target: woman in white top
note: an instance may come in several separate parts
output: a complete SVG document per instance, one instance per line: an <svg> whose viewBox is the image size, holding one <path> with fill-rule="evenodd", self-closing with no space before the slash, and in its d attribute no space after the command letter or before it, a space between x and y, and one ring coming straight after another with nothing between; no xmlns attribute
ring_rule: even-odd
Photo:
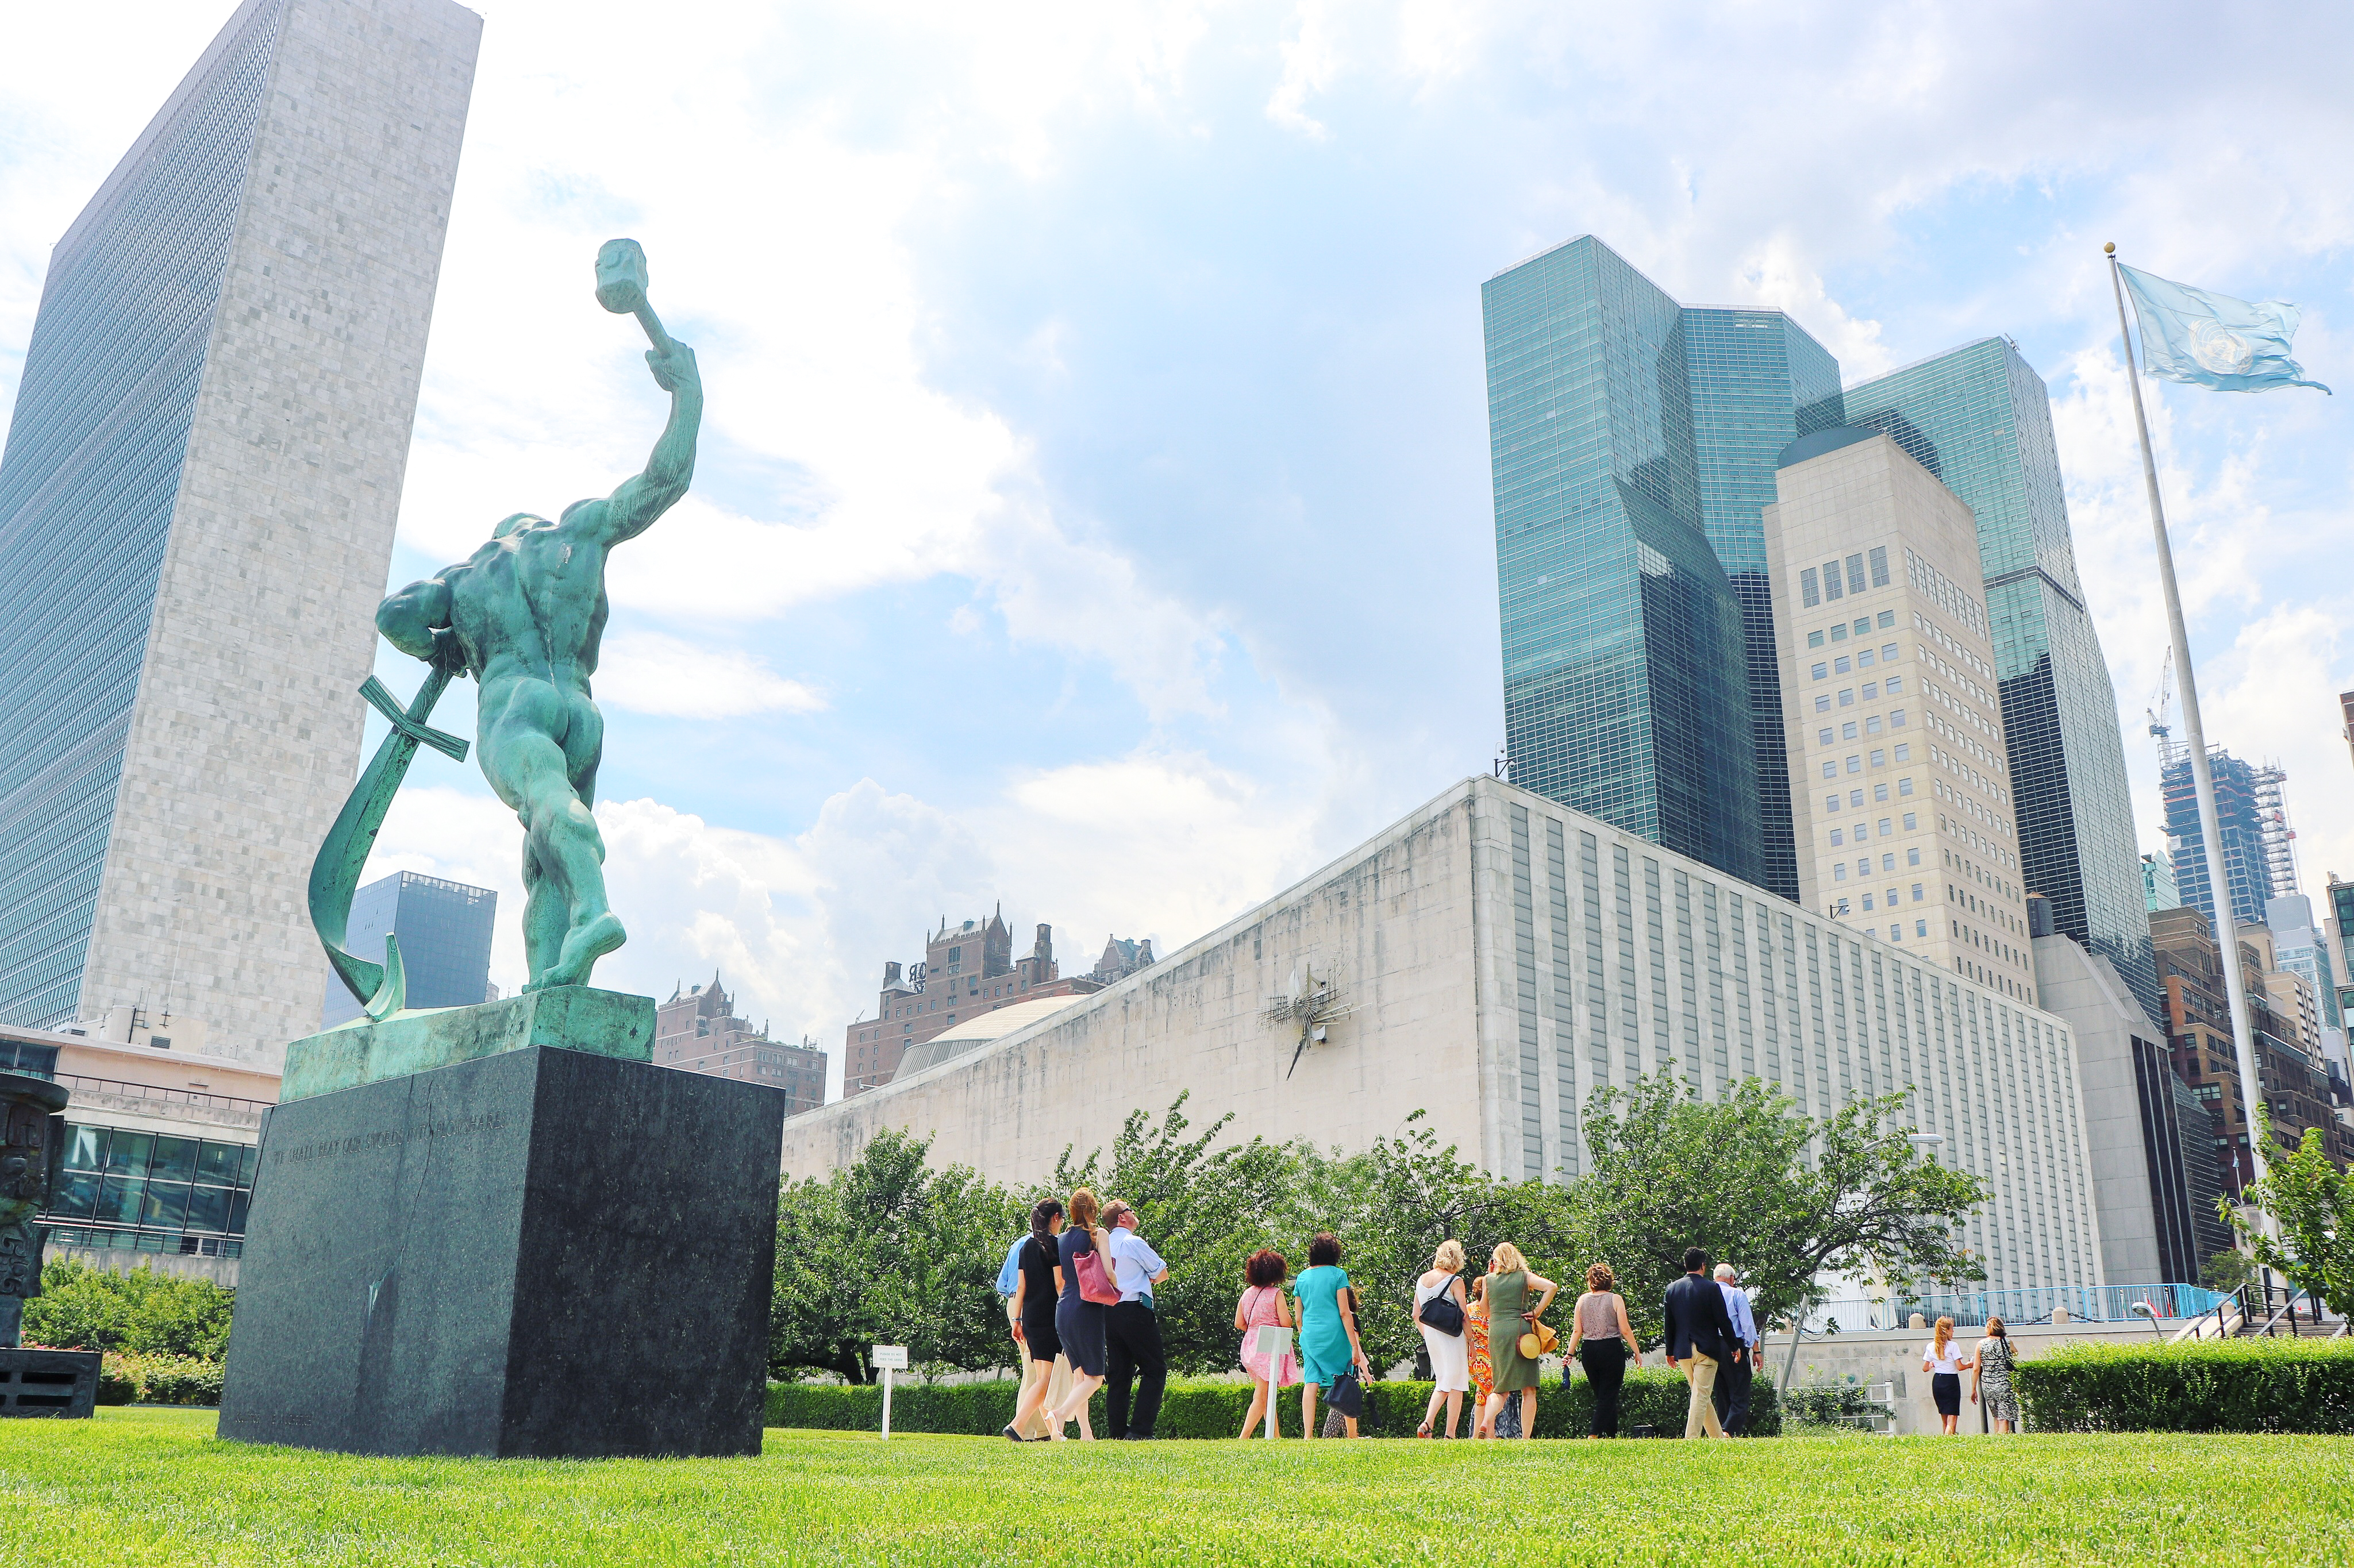
<svg viewBox="0 0 2354 1568"><path fill-rule="evenodd" d="M1416 1320L1426 1348L1434 1379L1434 1388L1425 1417L1416 1436L1428 1438L1444 1401L1446 1424L1437 1436L1446 1438L1456 1437L1463 1395L1469 1388L1469 1347L1464 1333L1445 1334L1421 1319L1425 1303L1441 1296L1450 1297L1459 1312L1469 1308L1460 1273L1467 1258L1459 1242L1449 1237L1437 1248L1433 1267L1418 1277L1414 1300Z"/></svg>
<svg viewBox="0 0 2354 1568"><path fill-rule="evenodd" d="M1943 1435L1956 1435L1961 1398L1960 1372L1972 1370L1977 1363L1967 1356L1953 1338L1954 1323L1948 1316L1937 1319L1933 1341L1924 1348L1924 1372L1932 1374L1932 1391L1941 1420Z"/></svg>

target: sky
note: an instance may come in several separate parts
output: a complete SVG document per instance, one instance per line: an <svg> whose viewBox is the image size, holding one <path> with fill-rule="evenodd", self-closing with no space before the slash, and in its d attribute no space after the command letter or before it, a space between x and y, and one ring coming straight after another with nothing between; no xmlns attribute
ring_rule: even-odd
<svg viewBox="0 0 2354 1568"><path fill-rule="evenodd" d="M2306 890L2354 867L2354 774L2334 694L2354 685L2343 564L2354 530L2354 13L2340 5L1234 4L946 5L482 1L482 40L388 587L465 557L502 515L603 493L640 466L665 413L634 324L593 304L593 254L616 234L642 240L664 323L698 351L709 400L693 493L615 559L599 700L610 720L599 810L629 941L597 983L663 995L720 972L753 1020L840 1054L843 1030L939 919L1052 923L1065 972L1087 969L1110 933L1174 948L1267 898L1491 760L1503 736L1479 284L1530 255L1592 231L1685 302L1781 307L1833 351L1851 382L1992 333L2009 334L2050 384L2077 555L2115 683L2144 849L2164 842L2148 723L2168 641L2103 241L2149 271L2226 293L2297 302L2306 374L2342 391L2231 395L2145 382L2211 740L2284 766ZM230 0L121 0L16 15L0 93L0 407L11 404L51 246L234 7ZM498 889L494 981L521 984L519 830L472 768L425 755L392 813L370 873L409 867ZM422 669L386 648L376 670L405 694ZM458 685L435 723L468 734L472 685Z"/></svg>

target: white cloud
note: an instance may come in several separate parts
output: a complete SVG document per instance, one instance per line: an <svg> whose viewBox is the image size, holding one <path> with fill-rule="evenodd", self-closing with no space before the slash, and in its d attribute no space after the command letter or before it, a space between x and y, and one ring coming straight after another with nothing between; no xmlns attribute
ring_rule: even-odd
<svg viewBox="0 0 2354 1568"><path fill-rule="evenodd" d="M768 712L802 714L821 711L827 705L823 697L807 685L778 676L755 657L740 651L705 649L678 639L649 631L630 631L606 641L594 686L600 705L688 719L719 719Z"/></svg>

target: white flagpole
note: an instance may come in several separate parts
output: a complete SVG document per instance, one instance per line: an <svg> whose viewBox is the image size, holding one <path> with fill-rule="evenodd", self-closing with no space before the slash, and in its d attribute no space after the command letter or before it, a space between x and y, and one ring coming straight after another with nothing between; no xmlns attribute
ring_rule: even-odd
<svg viewBox="0 0 2354 1568"><path fill-rule="evenodd" d="M2270 1165L2262 1146L2266 1134L2262 1118L2268 1106L2257 1065L2213 787L2198 694L2151 445L2128 328L2114 242L2104 247L2111 270L2127 376L2139 435L2160 577L2169 624L2219 948L2228 999L2253 1179L2263 1181Z"/></svg>

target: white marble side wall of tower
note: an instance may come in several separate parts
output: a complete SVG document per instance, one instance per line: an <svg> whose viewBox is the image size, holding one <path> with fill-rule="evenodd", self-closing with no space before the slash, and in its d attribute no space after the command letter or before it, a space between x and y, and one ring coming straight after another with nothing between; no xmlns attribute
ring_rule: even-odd
<svg viewBox="0 0 2354 1568"><path fill-rule="evenodd" d="M195 415L148 645L80 997L83 1016L136 999L204 1020L211 1053L275 1067L288 1040L316 1029L325 974L304 898L311 861L355 777L365 710L355 694L374 659L373 609L384 590L481 30L481 18L451 0L288 0Z"/></svg>

